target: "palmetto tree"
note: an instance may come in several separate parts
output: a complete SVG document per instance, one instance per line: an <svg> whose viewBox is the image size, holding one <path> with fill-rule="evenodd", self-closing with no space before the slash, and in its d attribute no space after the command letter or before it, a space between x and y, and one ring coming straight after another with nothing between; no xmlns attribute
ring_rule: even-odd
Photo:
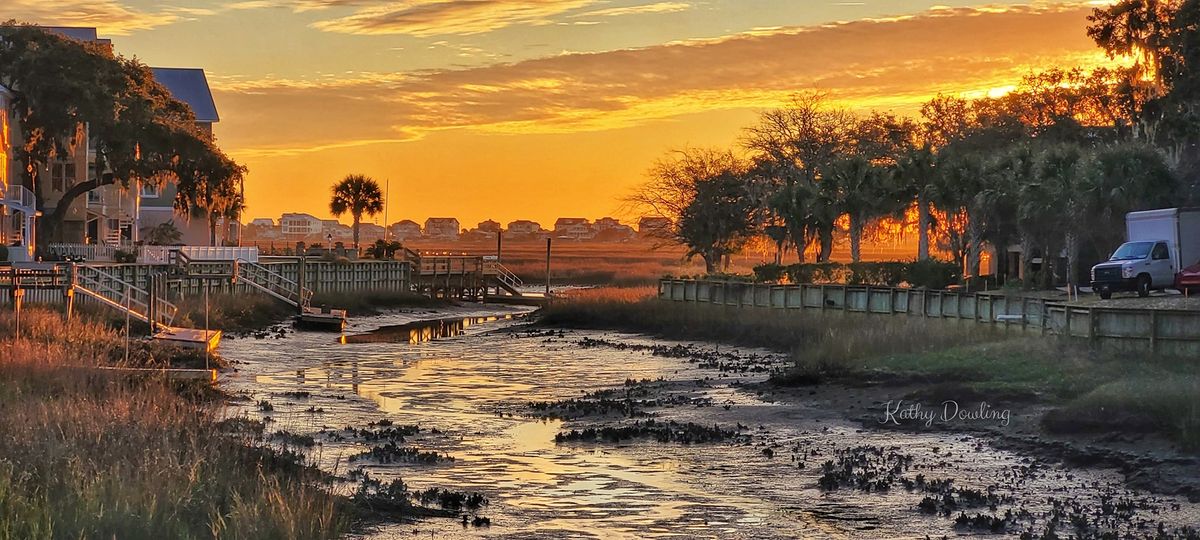
<svg viewBox="0 0 1200 540"><path fill-rule="evenodd" d="M837 208L847 216L849 224L848 229L852 262L861 262L861 242L868 222L887 211L883 209L886 203L885 182L880 169L874 166L864 157L856 155L839 160L832 165L824 179L837 190Z"/></svg>
<svg viewBox="0 0 1200 540"><path fill-rule="evenodd" d="M337 218L349 212L353 219L353 238L355 249L359 247L361 217L365 215L372 216L383 211L384 199L379 184L374 179L361 175L353 174L347 176L332 187L332 198L330 204L331 213Z"/></svg>
<svg viewBox="0 0 1200 540"><path fill-rule="evenodd" d="M905 153L898 161L896 171L900 182L916 202L918 214L918 260L928 260L930 251L930 232L933 226L932 211L932 200L937 190L936 177L937 168L936 166L937 156L928 145Z"/></svg>

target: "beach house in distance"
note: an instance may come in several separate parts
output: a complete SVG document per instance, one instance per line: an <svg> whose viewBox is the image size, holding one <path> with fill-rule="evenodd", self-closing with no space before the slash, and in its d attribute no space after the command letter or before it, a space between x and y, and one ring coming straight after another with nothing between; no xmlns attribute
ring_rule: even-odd
<svg viewBox="0 0 1200 540"><path fill-rule="evenodd" d="M175 185L159 187L147 185L107 185L91 191L69 203L61 229L62 241L67 244L101 245L128 248L141 241L144 232L157 225L170 221L182 233L181 244L208 245L210 241L206 219L193 219L174 210ZM24 212L25 207L32 209L32 193L19 183L21 178L12 159L12 147L20 132L8 107L11 93L4 89L0 91L0 104L7 113L0 125L0 186L3 190L3 207L0 211L0 239L8 246L11 260L27 260L33 254L35 211ZM189 105L193 111L200 129L211 136L212 125L220 120L203 69L152 68L155 78L178 99ZM38 176L46 180L43 204L43 212L54 211L64 193L77 183L104 173L96 170L95 144L80 144L73 153L53 160ZM96 28L78 27L43 27L48 31L73 39L111 46L111 40L98 37ZM229 236L228 227L221 225L219 236Z"/></svg>

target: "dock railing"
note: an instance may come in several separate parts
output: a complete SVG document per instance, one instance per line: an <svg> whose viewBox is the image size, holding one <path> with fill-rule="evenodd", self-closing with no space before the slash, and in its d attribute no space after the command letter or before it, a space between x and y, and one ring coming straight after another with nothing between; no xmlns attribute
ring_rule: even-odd
<svg viewBox="0 0 1200 540"><path fill-rule="evenodd" d="M1200 354L1200 310L1131 308L1084 306L1039 298L993 292L965 292L858 285L818 284L781 285L726 281L664 279L660 281L658 295L661 300L721 306L821 313L856 313L872 315L906 316L975 322L1033 334L1078 338L1103 346L1121 349L1147 351L1177 356Z"/></svg>

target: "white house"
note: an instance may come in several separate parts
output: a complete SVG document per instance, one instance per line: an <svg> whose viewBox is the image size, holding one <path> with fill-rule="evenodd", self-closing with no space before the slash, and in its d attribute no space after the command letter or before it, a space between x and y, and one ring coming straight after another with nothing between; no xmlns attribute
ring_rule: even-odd
<svg viewBox="0 0 1200 540"><path fill-rule="evenodd" d="M286 213L281 216L280 223L281 231L285 238L292 240L302 240L309 236L317 236L321 235L323 228L323 223L320 219L308 214L302 213Z"/></svg>

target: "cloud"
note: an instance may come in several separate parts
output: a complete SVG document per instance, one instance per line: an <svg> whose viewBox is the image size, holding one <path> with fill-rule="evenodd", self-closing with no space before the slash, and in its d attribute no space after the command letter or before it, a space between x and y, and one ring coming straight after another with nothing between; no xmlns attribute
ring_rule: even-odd
<svg viewBox="0 0 1200 540"><path fill-rule="evenodd" d="M332 8L356 8L350 15L315 22L310 26L328 32L363 35L380 35L401 34L421 37L480 34L516 25L578 24L599 24L593 21L583 22L556 22L555 17L592 6L606 3L607 0L415 0L397 1L375 0L238 0L224 4L224 9L259 9L273 7L289 8L295 12L323 11ZM681 2L659 2L649 4L599 9L568 15L575 18L587 16L608 17L626 15L678 12L689 9L692 5Z"/></svg>
<svg viewBox="0 0 1200 540"><path fill-rule="evenodd" d="M621 7L608 8L589 11L575 15L576 17L597 16L605 17L646 14L671 13L685 11L693 7L689 4L680 2L658 2L658 3Z"/></svg>
<svg viewBox="0 0 1200 540"><path fill-rule="evenodd" d="M408 141L438 130L457 129L503 133L567 133L622 128L708 111L764 108L780 105L792 92L815 87L852 106L910 110L933 94L979 92L1011 84L1031 70L1057 66L1100 63L1105 57L1085 35L1087 5L1038 5L1002 9L942 8L911 17L851 22L800 28L763 29L716 39L688 41L637 49L571 54L473 68L390 74L355 74L311 80L217 81L226 133L263 131L254 127L278 118L267 139L250 136L234 141L243 148L306 148L326 145L331 141Z"/></svg>
<svg viewBox="0 0 1200 540"><path fill-rule="evenodd" d="M151 12L137 10L116 0L5 0L3 11L4 18L12 18L25 22L46 25L96 27L102 35L127 35L135 31L150 29L179 21L183 16L200 14L196 10L185 8L166 8Z"/></svg>
<svg viewBox="0 0 1200 540"><path fill-rule="evenodd" d="M383 4L366 7L346 17L316 22L312 26L325 31L352 34L404 34L422 36L479 34L518 24L531 25L549 24L554 16L595 3L597 0L413 0L408 2ZM327 6L331 2L321 2Z"/></svg>

